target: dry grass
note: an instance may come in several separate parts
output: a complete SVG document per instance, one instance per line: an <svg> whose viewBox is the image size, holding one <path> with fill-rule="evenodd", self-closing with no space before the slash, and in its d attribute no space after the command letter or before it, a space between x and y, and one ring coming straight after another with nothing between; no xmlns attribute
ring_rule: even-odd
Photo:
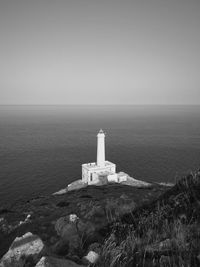
<svg viewBox="0 0 200 267"><path fill-rule="evenodd" d="M197 257L200 253L200 173L195 173L187 176L179 180L174 187L170 189L155 201L144 207L128 215L129 220L127 224L127 217L123 218L112 226L112 232L105 242L102 250L101 261L98 266L107 267L150 266L165 266L176 267L180 266L185 267L193 267L200 266Z"/></svg>

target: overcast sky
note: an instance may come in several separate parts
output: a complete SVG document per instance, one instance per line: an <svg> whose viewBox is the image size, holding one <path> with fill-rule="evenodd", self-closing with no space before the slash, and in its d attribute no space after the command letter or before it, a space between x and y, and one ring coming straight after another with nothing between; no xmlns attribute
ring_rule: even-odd
<svg viewBox="0 0 200 267"><path fill-rule="evenodd" d="M200 104L200 0L89 0L0 0L0 104Z"/></svg>

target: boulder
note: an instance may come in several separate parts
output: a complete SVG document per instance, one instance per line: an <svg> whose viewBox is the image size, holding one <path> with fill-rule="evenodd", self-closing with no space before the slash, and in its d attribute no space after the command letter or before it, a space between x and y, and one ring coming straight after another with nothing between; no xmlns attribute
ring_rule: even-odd
<svg viewBox="0 0 200 267"><path fill-rule="evenodd" d="M89 251L87 255L83 257L83 262L87 264L94 264L98 262L96 261L98 261L100 257L99 254L93 251Z"/></svg>
<svg viewBox="0 0 200 267"><path fill-rule="evenodd" d="M45 251L45 246L41 239L36 235L33 235L33 234L29 232L20 237L16 237L12 244L11 245L8 251L2 258L0 263L0 267L6 267L10 266L15 267L22 267L26 264L30 263L32 264L36 264Z"/></svg>
<svg viewBox="0 0 200 267"><path fill-rule="evenodd" d="M62 259L51 257L42 257L35 267L83 267L83 265L79 265L70 260Z"/></svg>

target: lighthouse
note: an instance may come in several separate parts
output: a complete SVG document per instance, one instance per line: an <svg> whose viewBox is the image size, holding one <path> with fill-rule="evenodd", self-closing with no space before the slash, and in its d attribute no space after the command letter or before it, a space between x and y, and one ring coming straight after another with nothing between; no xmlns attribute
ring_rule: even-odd
<svg viewBox="0 0 200 267"><path fill-rule="evenodd" d="M123 172L116 173L116 165L113 163L107 160L105 160L105 134L103 130L101 129L97 134L97 157L96 162L86 163L82 164L82 179L77 180L68 185L67 190L67 191L76 190L84 187L88 185L96 185L96 186L109 184L110 183L124 183L128 185L141 186L148 186L151 184L141 181L137 180L131 177L127 174ZM60 194L60 190L58 193Z"/></svg>
<svg viewBox="0 0 200 267"><path fill-rule="evenodd" d="M96 162L82 164L82 181L83 183L92 184L96 184L105 182L105 180L110 181L117 181L116 166L115 164L109 161L105 160L105 134L103 130L102 129L98 132L97 137L97 157Z"/></svg>
<svg viewBox="0 0 200 267"><path fill-rule="evenodd" d="M105 134L102 129L101 129L97 135L97 166L102 167L106 166L105 165Z"/></svg>

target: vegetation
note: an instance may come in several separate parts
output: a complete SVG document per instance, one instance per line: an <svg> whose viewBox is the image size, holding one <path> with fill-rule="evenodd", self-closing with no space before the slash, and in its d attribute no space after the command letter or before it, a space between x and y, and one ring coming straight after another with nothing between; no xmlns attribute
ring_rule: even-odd
<svg viewBox="0 0 200 267"><path fill-rule="evenodd" d="M184 267L193 266L191 267L200 266L200 173L190 174L183 178L177 181L176 185L168 190L151 203L144 205L123 216L119 221L111 225L109 235L104 243L101 254L101 262L98 263L98 266L122 267L131 266L166 266L175 267L182 266Z"/></svg>
<svg viewBox="0 0 200 267"><path fill-rule="evenodd" d="M30 232L39 236L54 256L65 259L69 259L82 265L84 256L91 250L101 255L95 267L130 267L134 266L143 267L190 267L200 266L200 172L188 175L177 181L175 186L168 188L162 185L154 184L150 187L138 188L120 184L104 185L100 187L92 186L60 195L42 196L0 210L0 258L4 255L12 242L17 236L21 237L25 233ZM79 219L75 224L69 223L69 216L76 214ZM26 217L30 218L27 222Z"/></svg>

